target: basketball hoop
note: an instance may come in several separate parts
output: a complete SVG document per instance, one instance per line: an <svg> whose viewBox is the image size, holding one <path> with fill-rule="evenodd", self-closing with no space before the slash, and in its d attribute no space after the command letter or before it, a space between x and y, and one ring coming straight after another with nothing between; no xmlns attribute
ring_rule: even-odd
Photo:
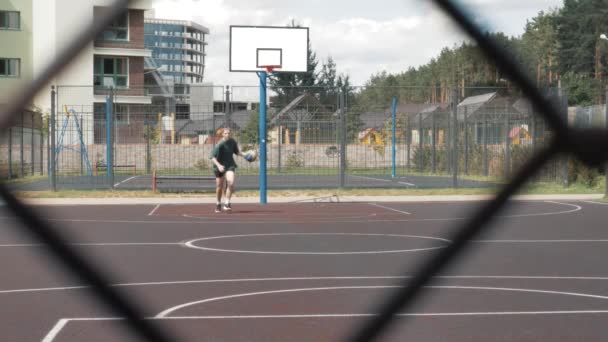
<svg viewBox="0 0 608 342"><path fill-rule="evenodd" d="M267 74L271 74L275 69L281 69L281 65L260 65L260 68L266 69Z"/></svg>

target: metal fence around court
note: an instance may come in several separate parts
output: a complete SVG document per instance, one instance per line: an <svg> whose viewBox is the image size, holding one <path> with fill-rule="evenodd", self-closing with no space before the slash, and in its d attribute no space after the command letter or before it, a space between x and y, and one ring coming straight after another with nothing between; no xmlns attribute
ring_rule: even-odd
<svg viewBox="0 0 608 342"><path fill-rule="evenodd" d="M34 111L25 110L20 113L13 116L12 125L11 127L4 129L0 132L0 177L3 179L12 179L21 178L34 175L42 175L47 168L46 163L46 150L47 145L44 140L46 139L45 129L42 115Z"/></svg>
<svg viewBox="0 0 608 342"><path fill-rule="evenodd" d="M504 181L551 137L551 133L526 99L513 89L489 88L432 89L420 87L351 87L347 89L329 89L321 87L270 87L268 102L267 159L268 187L272 189L299 188L419 188L488 187ZM209 154L220 139L223 127L230 127L243 149L257 149L259 140L258 118L259 90L258 86L191 86L184 92L166 94L152 88L114 90L85 87L58 86L54 93L54 121L50 150L52 155L51 187L56 188L89 189L107 188L126 189L152 189L152 174L183 176L208 176L212 174ZM535 181L566 182L568 178L567 161L556 159L544 167ZM239 189L259 189L259 162L249 163L239 161ZM186 191L213 189L212 182L196 182L191 180L159 188ZM555 91L546 94L560 104L564 117L567 113L565 94ZM108 155L111 159L112 170L108 170ZM133 97L139 97L141 103L133 103ZM88 97L93 103L82 103ZM444 99L434 103L430 99Z"/></svg>
<svg viewBox="0 0 608 342"><path fill-rule="evenodd" d="M463 10L449 1L437 0L436 4L460 26L477 44L486 56L492 59L498 68L530 97L547 127L551 127L550 133L551 141L543 140L535 154L515 174L509 183L503 186L492 201L481 204L479 209L458 223L449 236L450 244L434 253L409 276L404 278L398 288L381 303L375 307L378 314L369 318L353 332L350 341L375 341L387 328L397 313L406 312L420 299L431 280L446 270L467 247L468 242L477 238L513 195L553 158L561 153L566 153L579 158L589 167L599 167L606 164L608 157L605 147L608 141L606 130L590 129L571 129L561 117L563 110L546 100L507 51L503 51L484 31L477 28ZM0 193L9 208L23 224L21 231L26 231L47 247L47 251L92 290L114 315L125 318L126 325L143 340L162 341L174 340L170 334L152 321L147 319L139 304L115 289L113 279L72 246L67 241L48 220L42 219L39 213L20 202L4 185L0 183ZM115 1L106 13L87 30L83 31L65 50L58 61L53 61L44 74L12 99L7 113L24 108L33 95L38 91L85 46L120 14L127 1ZM349 106L344 106L346 97L342 97L339 113L342 122L340 131L341 137L346 137L348 130L345 124ZM458 146L458 108L452 107L453 126L443 125L452 128L453 147ZM504 119L507 136L512 121ZM345 149L341 149L341 161L348 160ZM505 145L509 152L511 138L510 134ZM111 156L113 143L107 145ZM458 163L453 162L454 170L459 170ZM450 160L455 161L453 148ZM51 140L55 139L53 124ZM2 127L9 127L4 119ZM536 119L532 123L536 132ZM347 139L342 138L340 143L344 144ZM450 137L448 128L444 134ZM346 162L340 162L346 168Z"/></svg>

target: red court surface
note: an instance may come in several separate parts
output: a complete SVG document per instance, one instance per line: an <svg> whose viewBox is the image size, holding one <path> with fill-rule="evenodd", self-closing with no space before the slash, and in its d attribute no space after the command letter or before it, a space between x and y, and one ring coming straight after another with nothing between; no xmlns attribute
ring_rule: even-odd
<svg viewBox="0 0 608 342"><path fill-rule="evenodd" d="M375 313L381 301L401 283L406 282L420 264L451 243L450 236L480 202L431 203L382 203L332 203L234 204L233 212L216 214L212 204L69 206L40 206L35 208L79 250L97 265L112 275L115 288L140 301L149 317L181 341L344 341ZM416 306L400 313L382 341L605 341L608 315L608 273L604 265L608 257L607 204L580 201L513 201L445 272L433 280ZM125 327L123 319L109 314L84 285L75 280L46 253L44 247L29 239L11 213L1 208L0 251L0 298L0 329L3 341L138 341Z"/></svg>

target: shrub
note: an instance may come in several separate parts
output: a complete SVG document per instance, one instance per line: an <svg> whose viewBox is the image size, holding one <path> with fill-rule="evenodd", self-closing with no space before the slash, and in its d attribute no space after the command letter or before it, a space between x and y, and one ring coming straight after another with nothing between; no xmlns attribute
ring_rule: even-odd
<svg viewBox="0 0 608 342"><path fill-rule="evenodd" d="M303 167L304 165L304 159L296 152L291 152L287 157L285 164L288 168L294 168Z"/></svg>

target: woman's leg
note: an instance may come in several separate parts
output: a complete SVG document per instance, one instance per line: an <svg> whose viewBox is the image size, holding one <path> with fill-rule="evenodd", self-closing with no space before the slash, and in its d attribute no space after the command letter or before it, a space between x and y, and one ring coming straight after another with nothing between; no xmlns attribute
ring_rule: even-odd
<svg viewBox="0 0 608 342"><path fill-rule="evenodd" d="M225 186L225 179L226 179L225 175L220 176L222 177L216 177L216 194L217 202L215 203L220 204L221 202L222 196L224 192Z"/></svg>
<svg viewBox="0 0 608 342"><path fill-rule="evenodd" d="M235 177L235 172L231 170L228 171L227 170L225 176L227 184L226 191L226 199L227 203L230 203L231 197L234 191Z"/></svg>

